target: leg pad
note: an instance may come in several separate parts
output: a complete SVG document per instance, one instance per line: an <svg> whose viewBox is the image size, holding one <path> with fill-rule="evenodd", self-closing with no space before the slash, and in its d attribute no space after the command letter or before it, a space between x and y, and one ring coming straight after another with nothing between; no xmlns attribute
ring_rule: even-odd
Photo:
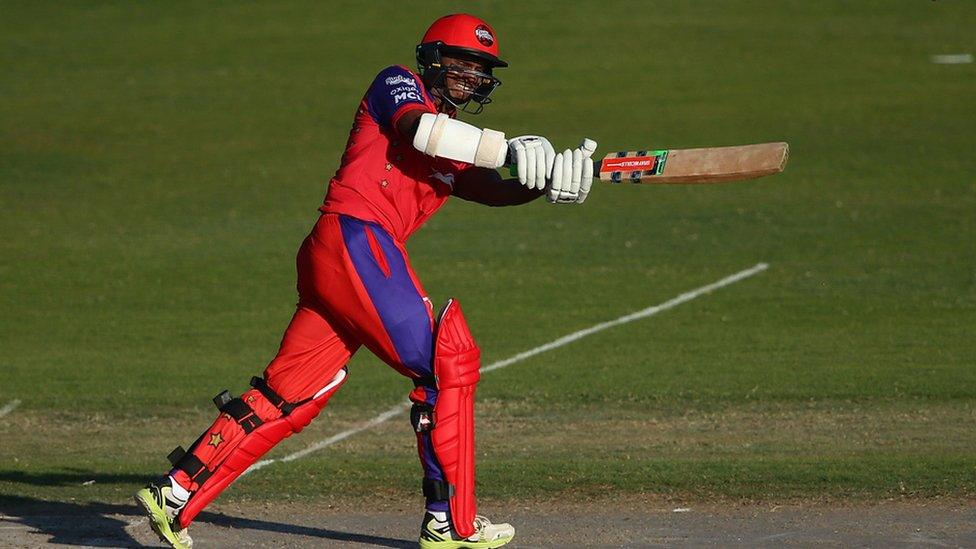
<svg viewBox="0 0 976 549"><path fill-rule="evenodd" d="M232 419L240 428L234 438L221 442L209 429L195 444L192 452L186 452L175 460L174 466L186 472L199 486L193 493L178 517L179 527L186 528L202 510L239 476L279 442L294 433L299 432L315 418L346 379L347 371L344 367L336 376L315 398L299 403L264 402L264 391L252 390L245 393L244 398L222 399L220 408L222 416L215 424ZM213 461L209 469L198 456L194 455L202 445ZM230 445L216 453L221 443ZM282 415L284 408L291 413ZM262 411L260 417L255 409Z"/></svg>
<svg viewBox="0 0 976 549"><path fill-rule="evenodd" d="M463 537L469 537L474 534L474 520L476 512L475 484L474 407L475 387L480 378L480 352L471 334L458 302L450 299L440 316L435 337L434 370L436 375L438 394L434 409L435 425L433 426L431 439L435 454L442 467L447 485L447 494L454 530ZM425 491L429 483L433 492L438 481L425 482ZM443 486L438 493L443 494Z"/></svg>

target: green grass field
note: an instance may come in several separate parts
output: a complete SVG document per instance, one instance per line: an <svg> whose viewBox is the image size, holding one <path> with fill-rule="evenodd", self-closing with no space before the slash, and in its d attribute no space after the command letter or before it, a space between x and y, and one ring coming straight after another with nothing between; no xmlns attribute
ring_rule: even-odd
<svg viewBox="0 0 976 549"><path fill-rule="evenodd" d="M435 302L459 297L489 363L667 299L763 261L768 271L644 321L630 323L486 375L479 387L479 488L483 498L536 500L645 495L712 501L976 497L976 65L933 65L930 54L973 53L976 5L950 1L697 1L644 3L466 3L463 7L492 21L509 63L493 104L473 122L513 134L542 133L564 148L586 135L598 139L602 149L712 146L778 140L791 142L791 163L781 176L729 186L599 186L582 208L537 204L497 210L452 200L409 244L415 267ZM240 392L273 354L294 306L294 252L312 224L364 88L379 69L394 62L412 65L412 48L431 19L460 8L450 3L106 3L2 3L0 9L0 403L23 402L0 420L0 502L125 502L145 478L163 471L170 448L189 444L214 416L210 398L225 387ZM407 418L400 418L321 452L253 473L225 493L228 500L419 498L419 468ZM404 399L411 384L364 351L352 360L350 380L316 423L269 454L280 457L375 416Z"/></svg>

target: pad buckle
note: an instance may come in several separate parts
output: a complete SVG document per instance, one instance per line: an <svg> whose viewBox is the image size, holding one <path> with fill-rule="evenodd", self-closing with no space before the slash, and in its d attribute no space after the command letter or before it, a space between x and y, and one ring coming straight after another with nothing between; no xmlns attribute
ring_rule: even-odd
<svg viewBox="0 0 976 549"><path fill-rule="evenodd" d="M229 402L232 400L229 390L224 390L213 398L213 402L217 409L220 410Z"/></svg>
<svg viewBox="0 0 976 549"><path fill-rule="evenodd" d="M422 485L423 494L428 500L435 501L442 501L447 500L454 496L454 486L445 481L428 478L424 478Z"/></svg>
<svg viewBox="0 0 976 549"><path fill-rule="evenodd" d="M263 377L254 376L251 380L250 385L261 393L270 403L281 411L283 416L287 416L298 406L305 403L306 401L295 403L290 403L285 400L269 387L266 381Z"/></svg>
<svg viewBox="0 0 976 549"><path fill-rule="evenodd" d="M230 395L229 391L225 390L213 398L213 401L220 412L226 414L234 419L240 426L243 430L245 434L249 434L255 429L264 423L254 410L245 402L239 397L235 398Z"/></svg>
<svg viewBox="0 0 976 549"><path fill-rule="evenodd" d="M414 404L411 410L411 422L416 433L423 433L431 431L434 427L434 412L433 407L423 404Z"/></svg>
<svg viewBox="0 0 976 549"><path fill-rule="evenodd" d="M173 467L181 470L189 476L191 480L201 485L205 483L211 476L213 472L206 468L202 461L192 453L186 452L182 447L177 446L167 457Z"/></svg>

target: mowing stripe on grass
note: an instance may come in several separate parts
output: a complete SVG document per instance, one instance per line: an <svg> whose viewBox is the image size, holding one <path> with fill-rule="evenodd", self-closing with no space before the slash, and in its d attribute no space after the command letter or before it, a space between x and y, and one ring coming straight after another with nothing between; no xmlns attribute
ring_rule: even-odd
<svg viewBox="0 0 976 549"><path fill-rule="evenodd" d="M3 406L0 410L0 418L8 414L18 407L21 403L21 400L15 399Z"/></svg>
<svg viewBox="0 0 976 549"><path fill-rule="evenodd" d="M767 269L769 264L759 263L753 267L743 270L712 283L681 294L669 300L623 316L611 321L603 322L567 335L545 344L483 367L481 371L485 373L502 368L534 356L563 346L598 332L655 315L701 296L755 275ZM318 451L361 432L372 428L407 411L412 403L407 401L393 407L361 425L329 437L306 448L280 458L262 460L255 463L241 475L252 472L277 462L289 462Z"/></svg>

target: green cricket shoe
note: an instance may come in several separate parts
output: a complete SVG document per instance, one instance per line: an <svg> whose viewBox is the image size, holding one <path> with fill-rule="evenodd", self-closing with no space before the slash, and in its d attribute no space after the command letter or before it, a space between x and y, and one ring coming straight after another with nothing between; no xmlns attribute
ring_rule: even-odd
<svg viewBox="0 0 976 549"><path fill-rule="evenodd" d="M175 549L192 549L193 542L186 529L178 529L177 515L187 502L180 500L174 496L168 477L163 477L150 483L135 494L134 498L136 502L144 511L149 519L151 528L163 542L167 543Z"/></svg>
<svg viewBox="0 0 976 549"><path fill-rule="evenodd" d="M419 544L421 549L455 549L459 548L480 549L493 549L505 545L513 539L515 532L514 527L507 523L493 524L486 518L480 515L475 518L475 532L470 538L461 538L454 531L449 521L438 520L432 513L427 512L423 518Z"/></svg>

